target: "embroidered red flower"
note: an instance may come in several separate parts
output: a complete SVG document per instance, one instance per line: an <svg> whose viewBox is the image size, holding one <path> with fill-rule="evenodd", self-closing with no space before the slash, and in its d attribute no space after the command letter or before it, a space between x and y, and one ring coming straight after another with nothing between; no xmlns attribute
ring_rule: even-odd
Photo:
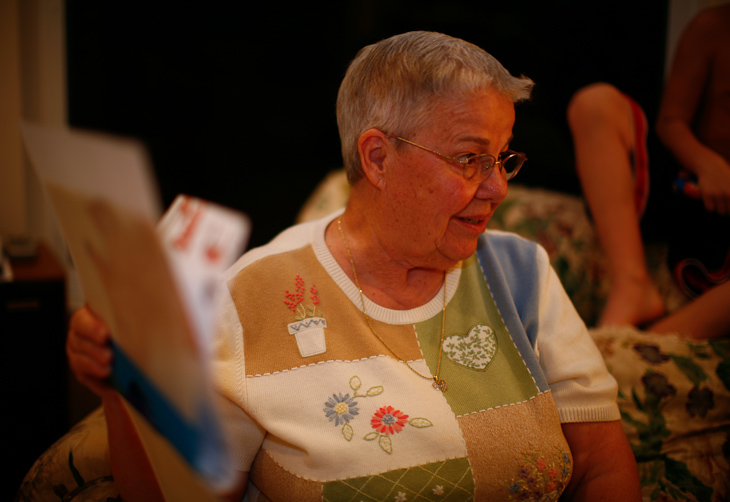
<svg viewBox="0 0 730 502"><path fill-rule="evenodd" d="M295 284L296 288L294 293L290 293L287 289L285 292L285 298L284 302L287 306L293 312L295 312L298 305L303 301L304 295L304 280L297 274L295 278Z"/></svg>
<svg viewBox="0 0 730 502"><path fill-rule="evenodd" d="M294 280L295 289L293 293L285 289L284 302L287 308L293 312L297 321L301 321L307 318L322 317L322 312L318 307L320 300L316 287L313 283L309 289L310 297L312 304L304 304L307 291L304 280L298 273Z"/></svg>
<svg viewBox="0 0 730 502"><path fill-rule="evenodd" d="M557 500L564 489L570 476L571 468L571 457L558 448L559 456L549 455L548 459L535 452L526 454L517 469L517 476L499 484L508 489L508 496L504 500L516 501L529 500Z"/></svg>
<svg viewBox="0 0 730 502"><path fill-rule="evenodd" d="M317 297L318 292L315 285L313 284L310 289L310 293L312 293L311 299L312 299L314 305L318 305L319 304L319 300L318 295Z"/></svg>
<svg viewBox="0 0 730 502"><path fill-rule="evenodd" d="M400 432L407 423L408 415L404 414L400 411L395 409L391 406L384 406L377 410L371 420L371 426L380 433L388 435Z"/></svg>

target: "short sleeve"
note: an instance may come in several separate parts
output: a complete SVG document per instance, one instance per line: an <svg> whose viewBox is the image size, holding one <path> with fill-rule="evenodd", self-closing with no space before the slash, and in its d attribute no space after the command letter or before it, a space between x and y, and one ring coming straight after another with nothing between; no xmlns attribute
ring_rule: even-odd
<svg viewBox="0 0 730 502"><path fill-rule="evenodd" d="M561 422L611 421L620 419L620 414L616 401L618 389L616 381L608 371L601 354L590 336L586 327L563 288L557 275L550 264L545 249L537 245L538 299L538 321L537 338L534 348L538 361L556 402Z"/></svg>

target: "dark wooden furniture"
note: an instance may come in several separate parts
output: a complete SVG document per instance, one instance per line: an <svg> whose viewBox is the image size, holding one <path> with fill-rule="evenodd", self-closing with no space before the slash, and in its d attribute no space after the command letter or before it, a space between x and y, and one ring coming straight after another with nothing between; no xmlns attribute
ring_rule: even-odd
<svg viewBox="0 0 730 502"><path fill-rule="evenodd" d="M13 280L0 283L0 381L4 383L3 410L5 418L4 437L4 457L9 460L3 468L3 481L0 491L0 500L12 500L21 481L37 457L69 429L67 365L64 348L67 317L64 270L50 250L41 243L36 258L12 259Z"/></svg>

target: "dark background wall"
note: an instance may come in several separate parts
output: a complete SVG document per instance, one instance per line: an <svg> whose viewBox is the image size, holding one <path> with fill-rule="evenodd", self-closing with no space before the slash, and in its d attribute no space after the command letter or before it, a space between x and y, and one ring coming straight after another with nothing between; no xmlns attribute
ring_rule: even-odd
<svg viewBox="0 0 730 502"><path fill-rule="evenodd" d="M439 31L474 42L498 58L514 74L525 74L537 82L532 101L519 106L513 147L527 152L530 159L518 178L523 183L574 192L580 190L573 171L572 145L565 120L565 109L572 93L585 84L600 80L609 81L635 96L653 117L657 107L662 83L668 4L658 0L601 2L569 0L451 1L359 0L333 2L199 2L195 4L138 2L85 2L67 0L69 117L71 125L136 137L148 144L165 206L180 192L198 196L245 211L253 219L252 245L261 245L292 223L300 206L318 182L330 171L342 166L335 117L336 93L344 71L360 47L397 33L416 29Z"/></svg>

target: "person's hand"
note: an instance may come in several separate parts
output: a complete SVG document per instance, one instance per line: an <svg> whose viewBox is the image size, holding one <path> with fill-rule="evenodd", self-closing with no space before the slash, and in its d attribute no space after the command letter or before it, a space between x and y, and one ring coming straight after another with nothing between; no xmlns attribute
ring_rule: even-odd
<svg viewBox="0 0 730 502"><path fill-rule="evenodd" d="M77 380L102 398L112 390L109 380L111 375L112 351L110 344L110 335L108 327L85 306L74 313L70 321L66 345L66 351L70 368Z"/></svg>
<svg viewBox="0 0 730 502"><path fill-rule="evenodd" d="M697 171L698 187L706 209L722 215L730 215L730 164L718 155L704 160L703 164Z"/></svg>

